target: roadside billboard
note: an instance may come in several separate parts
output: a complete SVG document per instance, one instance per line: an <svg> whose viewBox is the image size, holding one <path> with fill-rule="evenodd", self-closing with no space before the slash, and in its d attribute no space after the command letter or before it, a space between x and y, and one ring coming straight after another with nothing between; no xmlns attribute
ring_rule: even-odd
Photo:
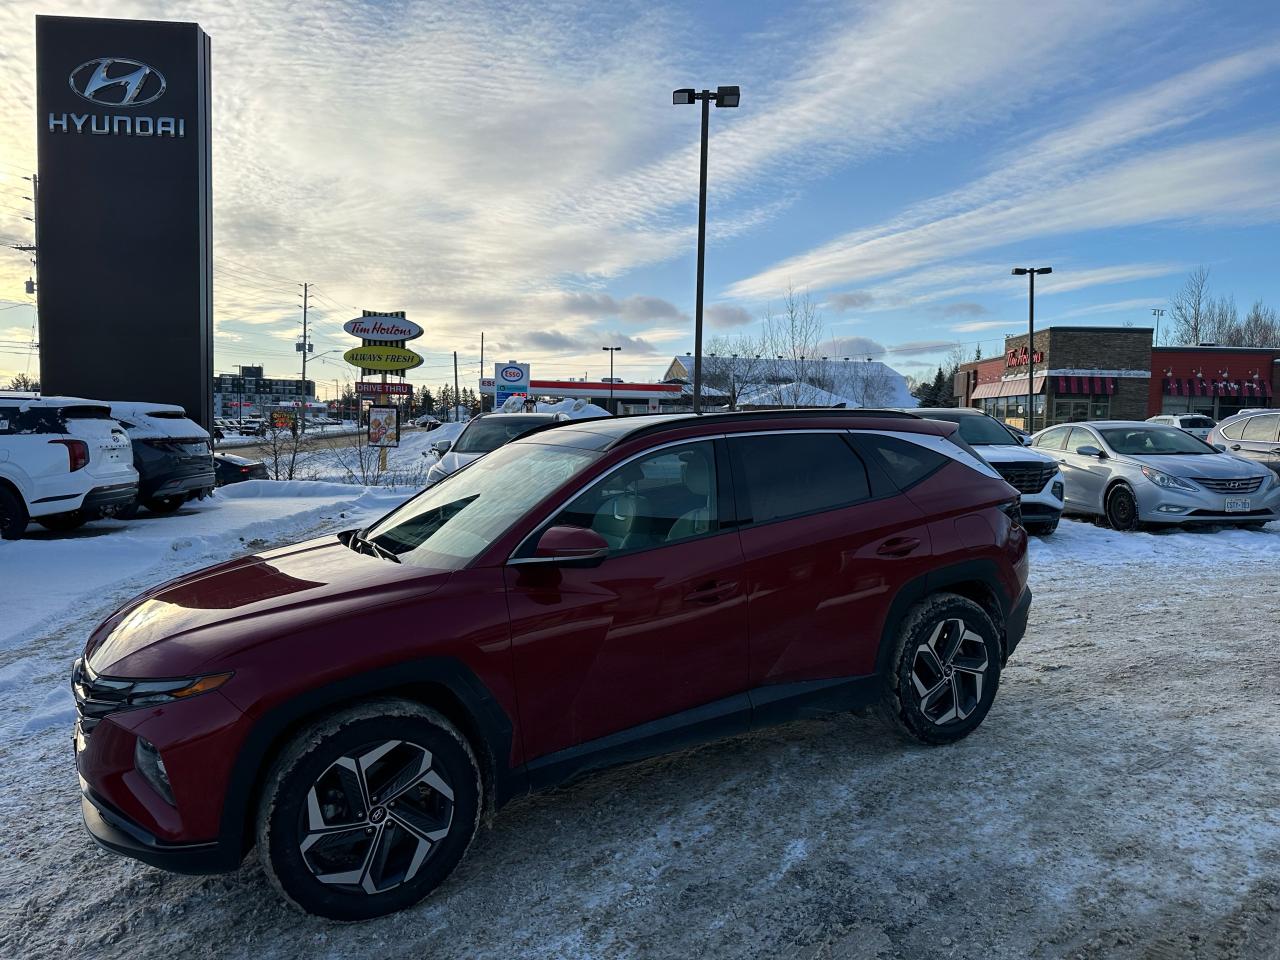
<svg viewBox="0 0 1280 960"><path fill-rule="evenodd" d="M376 405L369 407L368 422L368 445L372 447L392 448L399 446L399 409L393 406Z"/></svg>

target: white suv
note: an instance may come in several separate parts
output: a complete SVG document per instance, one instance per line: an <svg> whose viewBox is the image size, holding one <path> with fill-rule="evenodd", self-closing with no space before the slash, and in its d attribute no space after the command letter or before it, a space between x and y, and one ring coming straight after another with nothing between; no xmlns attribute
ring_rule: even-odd
<svg viewBox="0 0 1280 960"><path fill-rule="evenodd" d="M1216 424L1212 418L1202 414L1168 414L1149 417L1147 422L1176 427L1193 436L1206 441Z"/></svg>
<svg viewBox="0 0 1280 960"><path fill-rule="evenodd" d="M95 401L64 397L43 397L28 393L0 392L0 537L17 540L32 519L51 530L69 530L85 522L125 510L134 502L138 489L138 473L134 470L130 438L111 416L109 406Z"/></svg>
<svg viewBox="0 0 1280 960"><path fill-rule="evenodd" d="M1030 534L1051 535L1057 529L1064 506L1064 484L1058 463L1055 459L1028 447L1029 438L1018 437L1001 422L977 409L961 407L957 408L922 408L909 411L922 417L956 423L960 427L952 439L960 438L970 445L1012 486L1019 491L1023 523Z"/></svg>

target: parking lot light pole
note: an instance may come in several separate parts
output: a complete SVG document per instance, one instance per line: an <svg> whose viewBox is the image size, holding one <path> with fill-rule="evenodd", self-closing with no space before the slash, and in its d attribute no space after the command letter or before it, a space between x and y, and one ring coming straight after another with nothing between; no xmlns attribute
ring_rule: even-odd
<svg viewBox="0 0 1280 960"><path fill-rule="evenodd" d="M1051 274L1053 267L1014 267L1011 275L1019 276L1026 275L1029 280L1028 358L1028 385L1027 434L1034 434L1034 402L1035 396L1034 381L1035 357L1034 342L1034 313L1035 275Z"/></svg>
<svg viewBox="0 0 1280 960"><path fill-rule="evenodd" d="M610 356L610 378L609 403L610 413L616 416L616 410L614 402L614 354L623 348L619 346L603 346L601 350L609 352Z"/></svg>
<svg viewBox="0 0 1280 960"><path fill-rule="evenodd" d="M704 89L699 92L692 88L683 88L673 91L673 105L687 105L701 101L701 138L696 293L695 312L695 342L693 396L693 413L701 413L702 348L706 211L707 161L710 104L714 102L718 108L737 108L740 101L740 88L736 86L720 86L714 91Z"/></svg>

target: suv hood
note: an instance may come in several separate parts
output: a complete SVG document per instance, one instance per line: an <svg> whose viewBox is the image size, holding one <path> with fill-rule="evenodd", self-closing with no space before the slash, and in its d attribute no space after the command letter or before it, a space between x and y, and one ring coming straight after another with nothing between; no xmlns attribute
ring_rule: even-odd
<svg viewBox="0 0 1280 960"><path fill-rule="evenodd" d="M1128 455L1121 458L1141 465L1145 465L1168 474L1184 478L1204 477L1210 479L1242 479L1268 474L1268 470L1262 465L1227 454L1189 454L1182 455L1142 456Z"/></svg>
<svg viewBox="0 0 1280 960"><path fill-rule="evenodd" d="M484 454L472 453L456 453L449 450L440 460L438 465L446 474L450 475L470 463L480 458Z"/></svg>
<svg viewBox="0 0 1280 960"><path fill-rule="evenodd" d="M195 674L210 658L306 628L314 623L331 621L411 596L420 597L444 585L451 573L395 563L353 551L332 535L202 569L159 586L127 603L94 631L84 653L94 672L111 677L163 678Z"/></svg>
<svg viewBox="0 0 1280 960"><path fill-rule="evenodd" d="M989 463L1034 462L1056 462L1056 460L1040 451L1028 446L1012 444L971 444Z"/></svg>

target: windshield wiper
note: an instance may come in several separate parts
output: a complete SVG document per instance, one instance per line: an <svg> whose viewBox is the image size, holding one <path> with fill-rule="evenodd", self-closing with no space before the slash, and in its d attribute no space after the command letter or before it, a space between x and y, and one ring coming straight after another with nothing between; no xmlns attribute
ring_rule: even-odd
<svg viewBox="0 0 1280 960"><path fill-rule="evenodd" d="M388 549L362 536L359 530L345 532L347 538L343 541L345 545L357 552L366 552L371 555L384 558L397 563L402 562L398 556Z"/></svg>

